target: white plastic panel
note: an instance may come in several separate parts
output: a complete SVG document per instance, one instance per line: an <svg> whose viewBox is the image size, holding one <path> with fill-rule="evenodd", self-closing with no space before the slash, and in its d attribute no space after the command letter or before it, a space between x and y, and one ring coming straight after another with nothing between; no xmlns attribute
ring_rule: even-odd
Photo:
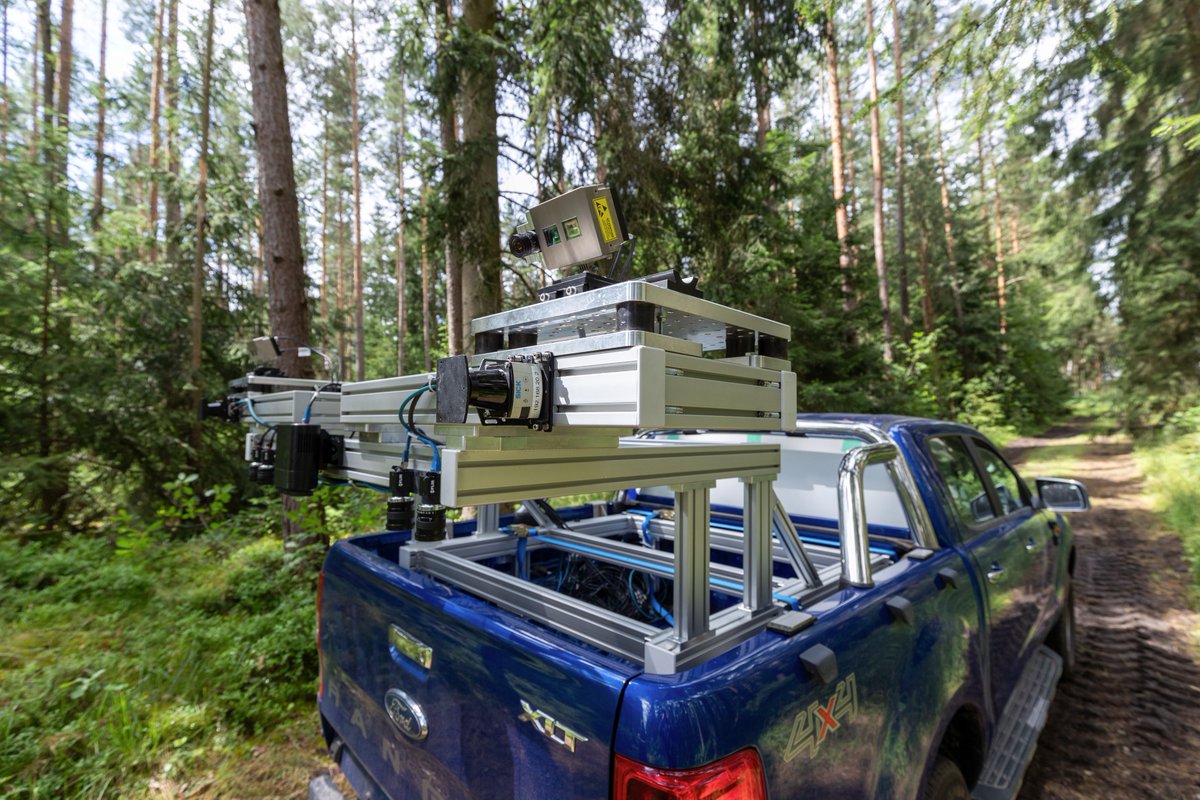
<svg viewBox="0 0 1200 800"><path fill-rule="evenodd" d="M781 472L775 483L775 492L790 515L838 520L838 467L845 452L864 443L858 438L794 437L731 433L706 433L680 437L685 440L709 443L742 443L759 441L779 444L781 448ZM894 527L898 532L910 530L898 490L884 464L876 464L865 468L864 480L868 525ZM720 480L710 494L713 505L741 508L743 503L743 486L738 480ZM659 485L639 489L639 493L661 498L670 498L674 496L667 487Z"/></svg>

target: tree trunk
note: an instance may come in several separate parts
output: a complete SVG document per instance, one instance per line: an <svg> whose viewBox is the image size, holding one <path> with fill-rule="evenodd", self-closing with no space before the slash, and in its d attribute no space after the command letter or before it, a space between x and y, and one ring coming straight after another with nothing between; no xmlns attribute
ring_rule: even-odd
<svg viewBox="0 0 1200 800"><path fill-rule="evenodd" d="M167 166L169 175L165 195L165 230L167 259L170 264L178 264L180 257L179 246L180 226L182 215L179 187L180 168L179 117L178 91L180 71L178 55L178 0L167 0L167 64L164 95L164 109L167 130L166 135Z"/></svg>
<svg viewBox="0 0 1200 800"><path fill-rule="evenodd" d="M272 333L283 338L289 349L282 355L281 366L289 376L311 375L310 365L296 354L295 347L309 342L310 328L293 163L293 154L280 28L280 14L277 0L245 0L256 150L259 169L259 187L262 233L261 240L269 289L269 319Z"/></svg>
<svg viewBox="0 0 1200 800"><path fill-rule="evenodd" d="M62 0L59 30L59 52L56 66L55 123L59 136L53 147L56 185L66 192L68 188L69 115L71 100L71 84L73 61L73 22L74 0ZM67 243L69 227L69 213L65 201L55 221L55 233L61 245Z"/></svg>
<svg viewBox="0 0 1200 800"><path fill-rule="evenodd" d="M877 80L877 67L874 46L873 0L866 0L867 54L869 78L871 155L873 179L873 236L874 254L882 319L883 355L885 362L891 363L893 359L892 344L893 335L884 237L883 176L881 129Z"/></svg>
<svg viewBox="0 0 1200 800"><path fill-rule="evenodd" d="M932 333L935 327L935 313L932 284L930 272L930 229L924 207L917 210L921 228L921 237L918 249L919 270L922 295L921 299L922 329L927 334Z"/></svg>
<svg viewBox="0 0 1200 800"><path fill-rule="evenodd" d="M762 44L764 36L761 3L751 3L751 34L756 52L752 52L752 78L755 101L756 145L760 151L765 147L767 136L771 126L770 109L771 98L769 76L769 63L762 51Z"/></svg>
<svg viewBox="0 0 1200 800"><path fill-rule="evenodd" d="M893 57L896 83L894 103L897 129L895 155L896 185L896 252L899 282L899 293L902 322L906 330L911 330L912 322L910 303L909 281L905 234L905 153L904 136L905 130L903 65L901 39L901 26L897 0L891 0L893 31Z"/></svg>
<svg viewBox="0 0 1200 800"><path fill-rule="evenodd" d="M833 3L826 3L823 36L825 47L830 103L830 121L832 152L833 194L835 205L836 232L839 249L839 268L841 279L842 308L845 313L852 311L854 306L851 276L853 266L849 235L849 224L845 194L845 177L840 87L838 69L838 58Z"/></svg>
<svg viewBox="0 0 1200 800"><path fill-rule="evenodd" d="M158 243L159 174L161 163L161 137L160 124L163 71L164 17L167 0L159 0L157 10L155 34L153 50L150 97L150 141L149 166L151 171L147 217L150 241L148 255L149 261L157 261Z"/></svg>
<svg viewBox="0 0 1200 800"><path fill-rule="evenodd" d="M430 295L431 287L427 247L428 199L428 182L423 180L421 195L421 271L422 293L422 335L423 369L427 372L431 370L432 337L431 299Z"/></svg>
<svg viewBox="0 0 1200 800"><path fill-rule="evenodd" d="M1002 203L998 167L993 147L991 155L994 196L993 212L994 224L994 241L997 276L997 297L999 316L999 328L1001 336L1005 336L1007 332L1007 289L1003 245ZM981 161L981 177L983 167Z"/></svg>
<svg viewBox="0 0 1200 800"><path fill-rule="evenodd" d="M495 0L463 0L463 19L476 57L466 61L463 71L463 169L459 175L471 177L471 190L462 192L465 219L462 270L462 326L464 347L472 346L467 339L470 321L474 318L498 312L501 306L501 267L499 217L498 149L496 99L497 69L495 58L485 44L493 37L497 13Z"/></svg>
<svg viewBox="0 0 1200 800"><path fill-rule="evenodd" d="M245 9L260 201L263 221L263 246L269 283L269 320L273 334L281 337L289 346L279 363L287 375L307 377L312 374L310 365L300 358L295 347L308 341L310 324L293 163L293 150L289 118L278 0L244 0ZM298 503L286 495L283 500L283 533L285 550L296 553L310 545L325 545L325 537L319 533L303 534L293 516Z"/></svg>
<svg viewBox="0 0 1200 800"><path fill-rule="evenodd" d="M48 136L53 127L54 101L54 89L55 59L53 49L53 30L51 18L51 0L37 0L37 28L41 46L42 64L42 122L44 131Z"/></svg>
<svg viewBox="0 0 1200 800"><path fill-rule="evenodd" d="M338 256L337 265L337 293L336 304L338 327L339 380L344 380L347 374L348 350L348 342L345 321L346 295L344 246L345 236L345 227L343 218L344 208L344 199L343 194L338 186L336 215Z"/></svg>
<svg viewBox="0 0 1200 800"><path fill-rule="evenodd" d="M28 143L28 152L30 161L36 161L40 144L39 100L41 87L40 88L39 62L40 54L37 48L37 42L41 40L41 33L43 22L41 11L42 7L42 0L38 1L35 28L35 45L30 49L31 57L30 115L31 125Z"/></svg>
<svg viewBox="0 0 1200 800"><path fill-rule="evenodd" d="M3 0L2 43L2 73L0 73L0 163L7 161L9 117L8 60L9 38L9 18L8 14L9 0Z"/></svg>
<svg viewBox="0 0 1200 800"><path fill-rule="evenodd" d="M350 70L351 114L351 138L354 220L354 315L356 380L365 381L365 343L363 283L363 258L361 192L361 177L359 155L359 117L358 74L355 5L351 1L350 10L351 33Z"/></svg>
<svg viewBox="0 0 1200 800"><path fill-rule="evenodd" d="M201 102L201 137L197 168L198 174L196 194L195 235L193 259L192 304L191 380L193 387L193 406L198 408L201 400L202 336L203 301L204 295L206 228L206 204L210 119L211 73L214 31L215 0L209 0L205 31L205 48L202 67ZM197 459L202 443L202 431L199 418L193 420L191 432L191 442L193 458Z"/></svg>
<svg viewBox="0 0 1200 800"><path fill-rule="evenodd" d="M443 162L442 170L445 202L450 209L462 208L457 113L454 90L456 82L453 72L453 57L450 51L454 25L452 0L442 0L437 44L436 61L438 72L438 113ZM462 313L463 303L461 259L462 242L458 228L450 224L445 224L445 243L447 346L450 355L462 353Z"/></svg>
<svg viewBox="0 0 1200 800"><path fill-rule="evenodd" d="M406 311L406 280L407 276L405 246L405 186L404 179L406 127L405 86L401 78L399 104L399 121L396 148L397 152L396 163L397 191L398 199L396 255L395 259L397 302L397 375L405 375L405 336L407 324Z"/></svg>
<svg viewBox="0 0 1200 800"><path fill-rule="evenodd" d="M933 94L938 152L938 163L940 195L943 217L946 253L955 315L959 333L963 333L965 329L965 315L963 307L960 287L951 207L949 199L945 152L936 78Z"/></svg>
<svg viewBox="0 0 1200 800"><path fill-rule="evenodd" d="M329 147L328 114L326 111L323 115L322 140L322 194L321 217L321 274L320 313L322 321L327 323L328 319L327 296L328 292L327 247L328 219L328 153Z"/></svg>
<svg viewBox="0 0 1200 800"><path fill-rule="evenodd" d="M94 233L99 230L104 208L103 204L104 188L104 156L107 97L106 66L107 34L107 14L108 0L101 0L101 19L100 46L98 68L97 101L97 120L95 146L95 166L93 180L93 205L91 211L91 228Z"/></svg>

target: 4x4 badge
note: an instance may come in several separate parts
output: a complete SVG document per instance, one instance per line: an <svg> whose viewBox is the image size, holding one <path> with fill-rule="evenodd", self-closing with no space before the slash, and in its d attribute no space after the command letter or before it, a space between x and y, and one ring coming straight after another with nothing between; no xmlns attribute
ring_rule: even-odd
<svg viewBox="0 0 1200 800"><path fill-rule="evenodd" d="M427 719L420 705L403 691L393 688L386 692L384 705L389 717L405 736L415 741L424 740L428 734L428 726Z"/></svg>
<svg viewBox="0 0 1200 800"><path fill-rule="evenodd" d="M856 675L852 673L836 685L834 692L821 702L814 702L796 715L784 755L785 761L790 761L807 749L810 757L815 756L829 733L838 730L842 724L854 720L858 710Z"/></svg>

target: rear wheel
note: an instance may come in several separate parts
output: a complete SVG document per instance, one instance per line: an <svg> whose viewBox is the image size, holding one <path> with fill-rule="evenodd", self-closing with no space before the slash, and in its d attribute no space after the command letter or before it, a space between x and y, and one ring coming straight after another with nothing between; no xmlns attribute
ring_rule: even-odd
<svg viewBox="0 0 1200 800"><path fill-rule="evenodd" d="M967 783L961 771L954 761L944 756L939 755L931 773L924 795L924 800L971 800L970 793Z"/></svg>
<svg viewBox="0 0 1200 800"><path fill-rule="evenodd" d="M1073 673L1075 666L1075 604L1073 587L1069 587L1059 618L1047 639L1047 643L1063 660L1062 678L1068 677Z"/></svg>

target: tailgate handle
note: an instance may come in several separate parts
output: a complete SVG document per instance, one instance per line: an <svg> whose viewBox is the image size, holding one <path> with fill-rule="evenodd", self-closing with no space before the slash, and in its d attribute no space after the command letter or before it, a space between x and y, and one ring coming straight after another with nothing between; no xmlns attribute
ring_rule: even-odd
<svg viewBox="0 0 1200 800"><path fill-rule="evenodd" d="M388 636L389 643L396 652L406 657L425 669L431 669L433 649L395 624L390 624Z"/></svg>

